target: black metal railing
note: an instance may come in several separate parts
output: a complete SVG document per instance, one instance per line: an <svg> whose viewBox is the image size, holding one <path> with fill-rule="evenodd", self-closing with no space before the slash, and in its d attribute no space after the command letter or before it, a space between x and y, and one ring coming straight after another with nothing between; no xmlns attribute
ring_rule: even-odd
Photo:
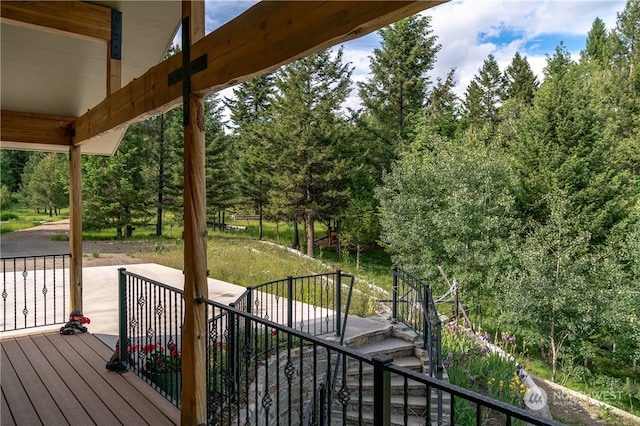
<svg viewBox="0 0 640 426"><path fill-rule="evenodd" d="M118 343L119 359L127 364L129 368L177 406L180 407L181 379L181 359L182 337L181 328L184 317L184 306L183 291L127 271L122 268L119 272L119 338Z"/></svg>
<svg viewBox="0 0 640 426"><path fill-rule="evenodd" d="M128 360L129 367L178 406L180 406L180 368L173 356L179 354L181 347L181 337L179 326L183 322L183 291L120 269L120 333L119 342L128 342L119 346L121 360ZM307 334L318 335L336 332L342 345L354 280L354 276L337 271L332 273L300 277L290 277L249 288L230 306L240 306L242 311L259 313L261 317L294 327ZM228 377L239 377L247 366L241 362L236 335L241 334L246 342L252 339L253 328L248 324L243 327L227 328L227 322L236 320L227 317L227 311L208 316L208 333L207 358L212 368L208 370L208 381L211 385L209 401L215 407L218 401L226 401L215 396L223 389L233 391L233 382ZM263 355L268 350L268 346L257 346L253 349L262 351L256 355Z"/></svg>
<svg viewBox="0 0 640 426"><path fill-rule="evenodd" d="M328 340L251 313L200 297L197 302L206 304L207 346L206 355L208 425L329 424L452 424L458 424L458 410L463 404L467 418L471 409L474 424L493 424L496 420L507 424L560 425L553 421L425 375L392 364L386 356L371 357ZM179 400L169 395L174 391L169 380L159 384L148 374L153 353L164 353L174 343L178 354L181 345L180 330L183 312L182 291L120 269L121 304L120 341L128 343L119 347L121 357L135 371L179 406ZM444 417L432 408L434 393L443 395L450 407L450 414ZM181 370L176 368L168 373L176 378Z"/></svg>
<svg viewBox="0 0 640 426"><path fill-rule="evenodd" d="M431 287L418 278L394 264L392 269L393 281L392 317L396 321L404 323L423 337L423 349L427 350L429 357L429 375L441 379L443 372L441 353L441 338L442 324L432 296Z"/></svg>
<svg viewBox="0 0 640 426"><path fill-rule="evenodd" d="M48 255L1 258L3 279L2 302L2 331L9 331L49 325L61 324L67 322L67 313L66 299L68 283L68 269L71 254L61 254L59 255Z"/></svg>
<svg viewBox="0 0 640 426"><path fill-rule="evenodd" d="M474 410L475 424L490 424L497 419L505 424L528 423L534 425L560 425L552 420L541 418L527 411L475 393L440 380L392 364L390 358L384 356L372 357L327 340L207 299L199 299L200 303L206 303L210 339L221 344L208 345L208 385L209 392L208 423L213 425L330 424L455 424L455 410L462 401ZM441 419L432 407L434 392L441 393L450 404L451 415ZM402 395L392 397L392 388L405 389ZM335 380L332 374L337 364L342 365ZM334 385L337 391L333 394L327 390Z"/></svg>
<svg viewBox="0 0 640 426"><path fill-rule="evenodd" d="M343 335L347 320L353 285L354 276L338 271L329 273L298 277L290 277L261 284L254 287L249 287L236 301L233 306L248 313L254 314L260 317L315 336L332 332L339 336Z"/></svg>
<svg viewBox="0 0 640 426"><path fill-rule="evenodd" d="M442 359L441 338L442 326L436 306L432 296L431 287L418 278L394 264L392 269L393 281L392 289L393 293L392 306L392 316L395 321L401 322L408 326L421 336L423 340L423 349L427 351L428 357L428 375L443 380L444 370ZM432 390L436 404L436 413L439 424L442 420L444 415L444 397L441 390Z"/></svg>

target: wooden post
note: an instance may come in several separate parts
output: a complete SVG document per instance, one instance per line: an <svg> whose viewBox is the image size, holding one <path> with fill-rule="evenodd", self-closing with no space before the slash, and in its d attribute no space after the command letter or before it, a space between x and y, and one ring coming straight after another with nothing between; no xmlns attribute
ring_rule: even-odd
<svg viewBox="0 0 640 426"><path fill-rule="evenodd" d="M78 310L83 313L83 295L82 291L83 285L82 262L82 186L81 163L81 146L72 146L70 149L70 176L69 196L70 214L70 230L69 237L71 257L70 272L70 284L69 299L70 311Z"/></svg>
<svg viewBox="0 0 640 426"><path fill-rule="evenodd" d="M182 374L181 425L204 425L207 421L206 386L206 305L196 303L196 297L208 297L207 272L206 184L205 173L205 131L203 98L190 92L189 99L183 99L189 106L188 122L184 122L184 282L185 313L182 338L183 352ZM189 38L191 45L204 36L204 1L183 1L182 6L183 20L189 18ZM184 60L190 61L191 57Z"/></svg>

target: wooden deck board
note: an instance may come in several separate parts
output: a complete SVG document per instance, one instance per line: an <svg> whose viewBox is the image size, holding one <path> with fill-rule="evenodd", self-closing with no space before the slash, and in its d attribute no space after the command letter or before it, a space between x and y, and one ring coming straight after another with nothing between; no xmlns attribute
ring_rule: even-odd
<svg viewBox="0 0 640 426"><path fill-rule="evenodd" d="M5 397L4 392L0 392L1 396L0 417L0 424L4 426L16 426L12 416L7 402Z"/></svg>
<svg viewBox="0 0 640 426"><path fill-rule="evenodd" d="M105 365L113 352L95 337L87 333L73 336L62 336L56 332L37 332L25 336L0 337L2 361L1 375L2 412L1 425L63 424L74 425L172 425L179 424L180 414L178 410L137 376L131 373L122 374L107 371Z"/></svg>
<svg viewBox="0 0 640 426"><path fill-rule="evenodd" d="M25 354L29 354L29 360L34 368L39 374L41 380L48 389L55 389L59 392L52 393L52 397L69 424L94 424L89 415L73 392L69 389L63 380L49 362L46 354L42 352L32 339L18 339L18 341ZM66 391L61 390L66 389Z"/></svg>
<svg viewBox="0 0 640 426"><path fill-rule="evenodd" d="M11 390L5 393L13 418L17 424L34 425L40 425L42 424L21 383L17 373L3 348L2 351L2 367L0 370L0 382L4 393L4 389Z"/></svg>
<svg viewBox="0 0 640 426"><path fill-rule="evenodd" d="M57 404L55 404L53 399L39 376L39 372L35 369L31 363L32 356L37 356L38 351L23 351L19 344L20 340L6 342L3 346L7 356L14 360L25 360L19 365L15 364L15 370L20 370L20 381L32 404L40 419L46 419L46 425L66 425L67 421Z"/></svg>

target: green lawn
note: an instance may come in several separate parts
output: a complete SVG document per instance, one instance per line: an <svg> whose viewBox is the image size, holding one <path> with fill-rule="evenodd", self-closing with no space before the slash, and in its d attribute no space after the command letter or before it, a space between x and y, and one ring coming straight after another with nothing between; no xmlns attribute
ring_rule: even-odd
<svg viewBox="0 0 640 426"><path fill-rule="evenodd" d="M42 212L37 212L31 209L26 209L17 207L13 209L0 212L0 234L33 227L46 222L51 222L69 218L69 209L63 209L58 216Z"/></svg>

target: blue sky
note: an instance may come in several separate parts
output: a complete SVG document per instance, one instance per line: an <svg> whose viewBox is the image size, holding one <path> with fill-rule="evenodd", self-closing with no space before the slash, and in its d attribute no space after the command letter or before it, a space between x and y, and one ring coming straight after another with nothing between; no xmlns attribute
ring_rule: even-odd
<svg viewBox="0 0 640 426"><path fill-rule="evenodd" d="M456 68L456 92L461 96L489 54L494 54L503 71L517 52L526 56L534 71L542 78L542 71L546 62L546 54L553 54L556 46L562 41L576 60L584 46L587 33L596 17L600 17L609 30L615 27L616 13L623 11L625 0L454 0L427 10L423 13L432 17L431 26L441 45L432 77L433 82L438 77L445 77L451 68ZM354 66L353 81L364 81L369 75L369 58L374 48L379 46L379 36L374 33L349 42L344 45L344 59ZM206 0L206 23L208 33L254 5L257 1L234 1ZM347 106L358 108L357 90L353 90ZM231 96L231 89L221 92L221 96Z"/></svg>

